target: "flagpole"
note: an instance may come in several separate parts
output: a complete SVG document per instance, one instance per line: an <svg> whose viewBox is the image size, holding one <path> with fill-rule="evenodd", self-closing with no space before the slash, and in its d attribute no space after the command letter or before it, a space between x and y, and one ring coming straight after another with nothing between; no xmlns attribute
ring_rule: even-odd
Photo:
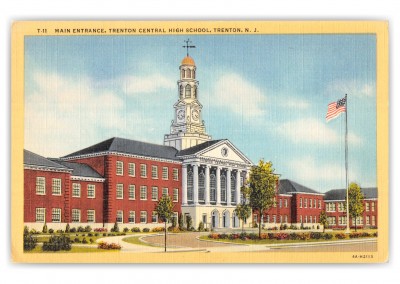
<svg viewBox="0 0 400 284"><path fill-rule="evenodd" d="M350 225L349 212L349 201L348 182L348 121L348 105L347 94L345 94L346 111L345 114L345 161L346 181L346 197L347 195L346 202L346 215L347 213L346 232L347 234L350 233L350 228L349 223Z"/></svg>

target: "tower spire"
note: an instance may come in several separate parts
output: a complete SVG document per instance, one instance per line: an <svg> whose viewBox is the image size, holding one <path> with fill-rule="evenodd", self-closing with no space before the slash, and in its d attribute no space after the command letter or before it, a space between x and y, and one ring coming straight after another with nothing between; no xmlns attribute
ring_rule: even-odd
<svg viewBox="0 0 400 284"><path fill-rule="evenodd" d="M197 47L193 45L189 45L189 43L193 43L189 40L191 39L188 39L183 41L187 44L181 47L188 49L187 50L187 57L189 57L189 48L195 48Z"/></svg>

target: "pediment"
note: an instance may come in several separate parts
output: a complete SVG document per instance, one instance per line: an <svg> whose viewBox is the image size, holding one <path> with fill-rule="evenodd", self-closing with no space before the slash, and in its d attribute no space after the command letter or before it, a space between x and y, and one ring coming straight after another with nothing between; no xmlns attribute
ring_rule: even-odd
<svg viewBox="0 0 400 284"><path fill-rule="evenodd" d="M237 148L228 140L223 140L202 150L202 151L198 152L196 156L208 158L221 160L230 161L237 163L242 163L252 165L253 163Z"/></svg>

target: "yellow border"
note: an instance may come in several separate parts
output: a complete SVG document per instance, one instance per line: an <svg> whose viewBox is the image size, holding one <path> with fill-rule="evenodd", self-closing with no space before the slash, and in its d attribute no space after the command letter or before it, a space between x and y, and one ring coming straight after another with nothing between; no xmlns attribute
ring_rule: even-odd
<svg viewBox="0 0 400 284"><path fill-rule="evenodd" d="M11 184L11 219L12 233L11 237L12 257L15 262L44 263L74 263L78 262L87 263L365 263L386 262L388 258L389 212L389 122L388 55L388 23L383 21L165 21L161 22L151 21L128 22L118 21L55 21L49 22L37 21L35 22L15 22L12 27L12 49L11 53L12 79L11 89L12 93L11 162L12 169ZM309 253L301 252L291 253L285 252L251 253L206 253L202 252L135 254L116 253L110 254L24 254L22 245L23 219L23 179L24 99L24 36L29 35L43 36L52 35L74 36L79 35L172 35L253 34L256 28L258 34L367 34L375 34L377 42L377 175L379 195L378 210L379 233L378 238L378 252L370 253L374 258L352 259L353 252ZM105 29L107 34L89 33L55 33L54 28L65 29ZM137 33L110 33L108 29L132 28L138 28ZM213 28L241 28L242 32L221 32ZM184 28L184 33L168 31L177 27ZM139 32L139 28L154 29L147 33ZM197 28L207 28L206 32L193 30ZM186 28L193 29L186 32ZM248 27L249 32L245 31Z"/></svg>

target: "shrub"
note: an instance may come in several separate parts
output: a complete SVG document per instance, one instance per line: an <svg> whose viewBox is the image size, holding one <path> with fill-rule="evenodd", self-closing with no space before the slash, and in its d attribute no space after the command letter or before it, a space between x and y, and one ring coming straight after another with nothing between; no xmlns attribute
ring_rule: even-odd
<svg viewBox="0 0 400 284"><path fill-rule="evenodd" d="M297 230L297 227L293 225L290 225L289 229L293 230Z"/></svg>
<svg viewBox="0 0 400 284"><path fill-rule="evenodd" d="M219 239L219 234L213 233L211 234L210 235L209 233L208 238L215 239Z"/></svg>
<svg viewBox="0 0 400 284"><path fill-rule="evenodd" d="M292 233L289 234L289 239L292 240L297 240L298 238L298 237L297 233L292 232Z"/></svg>
<svg viewBox="0 0 400 284"><path fill-rule="evenodd" d="M77 231L75 227L71 228L70 229L70 233L75 233Z"/></svg>
<svg viewBox="0 0 400 284"><path fill-rule="evenodd" d="M57 251L64 250L68 251L71 250L71 242L69 237L65 235L58 236L54 235L52 236L51 236L48 242L44 242L42 247L43 251Z"/></svg>
<svg viewBox="0 0 400 284"><path fill-rule="evenodd" d="M361 233L359 232L352 232L354 233L350 233L349 236L351 238L357 238L361 237Z"/></svg>
<svg viewBox="0 0 400 284"><path fill-rule="evenodd" d="M361 235L361 237L369 237L372 235L367 232L362 232Z"/></svg>
<svg viewBox="0 0 400 284"><path fill-rule="evenodd" d="M273 240L271 239L275 239L275 234L273 233L268 233L268 239Z"/></svg>
<svg viewBox="0 0 400 284"><path fill-rule="evenodd" d="M87 225L84 230L86 232L91 232L92 230L92 228L88 225Z"/></svg>
<svg viewBox="0 0 400 284"><path fill-rule="evenodd" d="M144 227L143 232L150 232L150 229L149 228L145 228Z"/></svg>
<svg viewBox="0 0 400 284"><path fill-rule="evenodd" d="M66 226L65 232L68 233L70 232L70 226L68 222Z"/></svg>
<svg viewBox="0 0 400 284"><path fill-rule="evenodd" d="M141 232L140 228L138 227L134 227L130 230L133 232Z"/></svg>
<svg viewBox="0 0 400 284"><path fill-rule="evenodd" d="M99 236L99 233L94 233L94 236L97 237Z"/></svg>
<svg viewBox="0 0 400 284"><path fill-rule="evenodd" d="M79 238L77 237L75 237L74 240L75 243L80 243L81 242Z"/></svg>
<svg viewBox="0 0 400 284"><path fill-rule="evenodd" d="M204 231L204 223L202 222L200 222L198 227L198 231Z"/></svg>
<svg viewBox="0 0 400 284"><path fill-rule="evenodd" d="M56 231L57 233L62 234L65 232L61 229L60 229Z"/></svg>
<svg viewBox="0 0 400 284"><path fill-rule="evenodd" d="M257 222L254 222L253 224L253 228L258 228L258 226Z"/></svg>
<svg viewBox="0 0 400 284"><path fill-rule="evenodd" d="M324 233L323 235L322 233L322 238L326 240L329 240L333 238L333 235L330 233Z"/></svg>
<svg viewBox="0 0 400 284"><path fill-rule="evenodd" d="M42 230L42 233L46 234L48 232L48 228L46 223L45 223Z"/></svg>
<svg viewBox="0 0 400 284"><path fill-rule="evenodd" d="M129 228L125 227L123 230L124 234L125 233L129 231Z"/></svg>
<svg viewBox="0 0 400 284"><path fill-rule="evenodd" d="M111 232L119 232L119 227L117 222L116 221L112 229L111 228Z"/></svg>
<svg viewBox="0 0 400 284"><path fill-rule="evenodd" d="M253 233L249 233L251 234L248 234L248 238L250 238L252 240L258 239L258 234Z"/></svg>
<svg viewBox="0 0 400 284"><path fill-rule="evenodd" d="M299 233L297 236L299 240L301 240L305 241L310 239L310 233Z"/></svg>
<svg viewBox="0 0 400 284"><path fill-rule="evenodd" d="M378 237L378 232L374 232L373 235L373 237Z"/></svg>
<svg viewBox="0 0 400 284"><path fill-rule="evenodd" d="M101 235L106 236L107 236L107 233L104 233Z"/></svg>
<svg viewBox="0 0 400 284"><path fill-rule="evenodd" d="M188 231L191 230L192 224L192 219L191 215L187 215L186 218L186 227Z"/></svg>
<svg viewBox="0 0 400 284"><path fill-rule="evenodd" d="M105 242L100 242L98 245L98 249L115 250L120 250L121 248L122 247L118 244L114 243L109 244Z"/></svg>
<svg viewBox="0 0 400 284"><path fill-rule="evenodd" d="M24 241L24 251L28 251L32 250L36 247L37 243L37 238L33 236L33 234L29 232L29 230L27 226L25 226L24 229L23 239Z"/></svg>
<svg viewBox="0 0 400 284"><path fill-rule="evenodd" d="M94 243L94 241L91 237L89 240L90 243Z"/></svg>
<svg viewBox="0 0 400 284"><path fill-rule="evenodd" d="M183 216L181 212L178 216L178 225L180 230L182 231L184 227L184 225Z"/></svg>
<svg viewBox="0 0 400 284"><path fill-rule="evenodd" d="M171 221L172 222L172 226L174 229L177 225L177 222L176 217L173 217Z"/></svg>
<svg viewBox="0 0 400 284"><path fill-rule="evenodd" d="M95 227L94 232L107 232L107 228L96 228Z"/></svg>
<svg viewBox="0 0 400 284"><path fill-rule="evenodd" d="M155 232L164 232L165 228L164 230L164 227L155 227L150 231Z"/></svg>
<svg viewBox="0 0 400 284"><path fill-rule="evenodd" d="M84 237L83 236L82 242L83 244L87 244L88 242L86 238Z"/></svg>
<svg viewBox="0 0 400 284"><path fill-rule="evenodd" d="M335 238L340 239L345 239L346 237L347 236L343 233L337 233L336 235L335 233Z"/></svg>
<svg viewBox="0 0 400 284"><path fill-rule="evenodd" d="M77 229L77 232L85 232L85 229L81 226L80 225Z"/></svg>
<svg viewBox="0 0 400 284"><path fill-rule="evenodd" d="M277 233L276 235L275 233L275 238L278 240L284 240L288 239L288 236L290 236L286 233Z"/></svg>
<svg viewBox="0 0 400 284"><path fill-rule="evenodd" d="M54 231L51 227L48 231L48 233L53 234L54 232Z"/></svg>
<svg viewBox="0 0 400 284"><path fill-rule="evenodd" d="M311 239L315 239L317 240L321 238L322 236L323 235L319 232L312 232L310 233L310 237Z"/></svg>

